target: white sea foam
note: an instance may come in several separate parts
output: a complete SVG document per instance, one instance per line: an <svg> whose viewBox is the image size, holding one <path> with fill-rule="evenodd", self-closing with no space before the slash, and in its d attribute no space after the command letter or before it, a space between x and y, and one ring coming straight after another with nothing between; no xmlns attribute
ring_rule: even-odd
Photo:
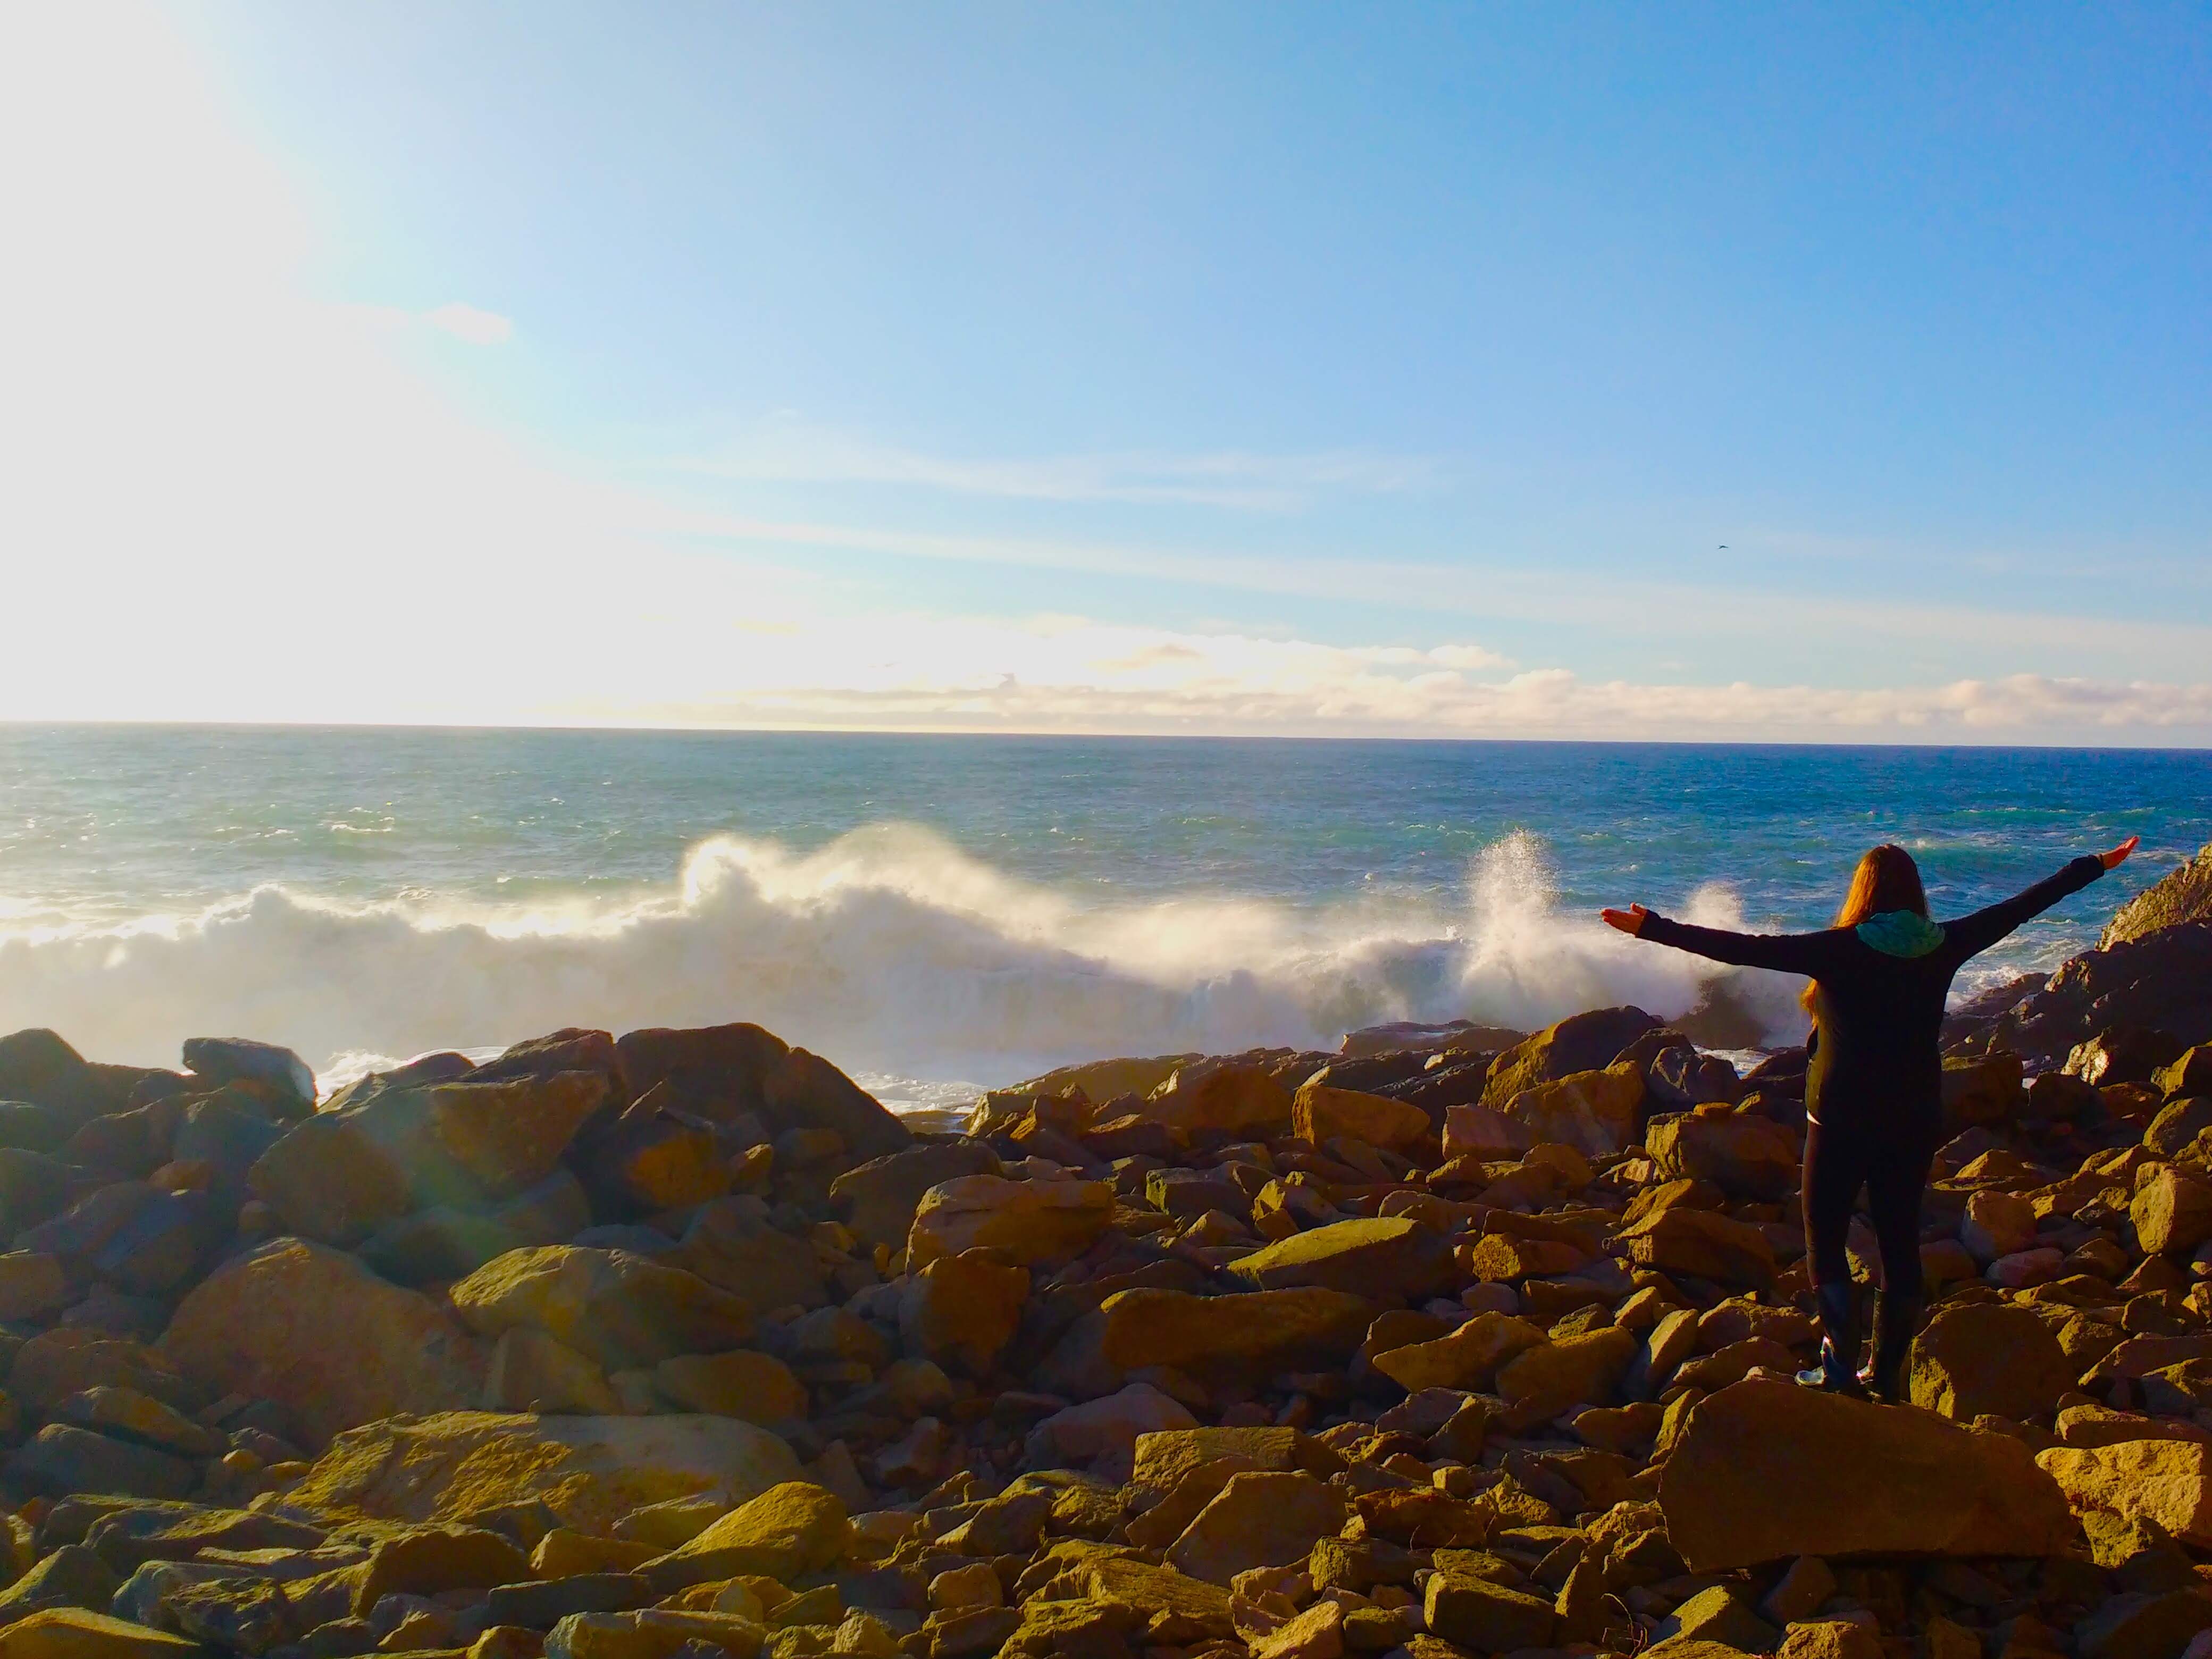
<svg viewBox="0 0 2212 1659"><path fill-rule="evenodd" d="M1697 1005L1711 965L1613 933L1593 915L1562 915L1542 843L1528 834L1505 838L1475 860L1452 907L1389 895L1317 908L1237 897L1102 903L1002 872L915 826L884 823L802 855L772 842L718 837L694 847L672 888L633 897L507 909L412 900L349 908L272 885L188 918L0 939L0 1002L8 1025L50 1024L96 1058L171 1064L185 1036L240 1033L289 1044L334 1079L384 1058L441 1047L489 1047L568 1024L625 1028L749 1019L883 1079L1005 1081L1051 1064L1119 1054L1233 1050L1264 1043L1332 1047L1346 1029L1385 1020L1465 1018L1527 1028L1584 1007L1629 1001L1669 1017ZM1791 982L1752 975L1739 988L1783 1035L1795 1022ZM1733 922L1734 899L1716 887L1693 901L1696 920Z"/></svg>

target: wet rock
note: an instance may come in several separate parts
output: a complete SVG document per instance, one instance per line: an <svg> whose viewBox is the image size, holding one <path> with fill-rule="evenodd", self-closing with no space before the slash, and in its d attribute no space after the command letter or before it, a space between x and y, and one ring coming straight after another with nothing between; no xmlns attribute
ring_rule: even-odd
<svg viewBox="0 0 2212 1659"><path fill-rule="evenodd" d="M1694 1571L1718 1571L1800 1555L1916 1554L1959 1557L2051 1554L2061 1551L2074 1528L2060 1490L2020 1440L1960 1429L1933 1415L1888 1408L1784 1383L1753 1379L1708 1396L1692 1411L1666 1464L1658 1494L1669 1540Z"/></svg>
<svg viewBox="0 0 2212 1659"><path fill-rule="evenodd" d="M481 1395L486 1361L483 1349L444 1307L376 1278L350 1256L301 1239L276 1240L219 1267L185 1297L161 1340L161 1351L179 1370L214 1391L279 1401L295 1411L318 1441L346 1428L400 1413L432 1413L471 1406Z"/></svg>

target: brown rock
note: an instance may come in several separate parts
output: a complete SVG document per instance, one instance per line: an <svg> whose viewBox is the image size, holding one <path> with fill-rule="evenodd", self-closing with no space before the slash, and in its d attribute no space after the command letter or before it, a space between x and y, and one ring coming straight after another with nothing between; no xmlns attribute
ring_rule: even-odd
<svg viewBox="0 0 2212 1659"><path fill-rule="evenodd" d="M1619 1153L1637 1141L1638 1114L1646 1093L1643 1072L1632 1063L1624 1062L1602 1070L1583 1072L1530 1087L1506 1100L1500 1109L1508 1119L1519 1125L1533 1143L1556 1143L1595 1157Z"/></svg>
<svg viewBox="0 0 2212 1659"><path fill-rule="evenodd" d="M1708 1109L1654 1118L1645 1130L1645 1146L1660 1172L1669 1179L1709 1180L1733 1198L1770 1201L1782 1198L1797 1184L1800 1150L1796 1139L1781 1125L1757 1113Z"/></svg>
<svg viewBox="0 0 2212 1659"><path fill-rule="evenodd" d="M2212 1546L2212 1449L2203 1444L2173 1440L2134 1440L2090 1448L2058 1447L2044 1451L2036 1460L2054 1480L2077 1515L2100 1510L2124 1519L2152 1521L2177 1539L2201 1549Z"/></svg>
<svg viewBox="0 0 2212 1659"><path fill-rule="evenodd" d="M1279 1133L1289 1127L1293 1105L1289 1092L1263 1067L1232 1064L1200 1068L1181 1068L1147 1099L1145 1110L1151 1118L1188 1133L1202 1131Z"/></svg>
<svg viewBox="0 0 2212 1659"><path fill-rule="evenodd" d="M919 1202L932 1187L964 1176L1001 1173L1000 1161L989 1147L979 1142L964 1140L923 1146L873 1158L841 1174L830 1183L830 1197L834 1211L868 1247L884 1246L894 1250L904 1248Z"/></svg>
<svg viewBox="0 0 2212 1659"><path fill-rule="evenodd" d="M756 1574L784 1583L834 1565L842 1554L852 1529L843 1504L831 1492L802 1480L775 1485L731 1511L682 1547L647 1564L640 1571L664 1594L692 1584Z"/></svg>
<svg viewBox="0 0 2212 1659"><path fill-rule="evenodd" d="M1427 1581L1424 1613L1428 1633L1463 1649L1495 1654L1551 1647L1557 1622L1553 1601L1478 1578L1438 1571Z"/></svg>
<svg viewBox="0 0 2212 1659"><path fill-rule="evenodd" d="M2100 950L2138 939L2165 928L2212 917L2212 843L2120 907L2099 939Z"/></svg>
<svg viewBox="0 0 2212 1659"><path fill-rule="evenodd" d="M451 1298L464 1322L481 1335L493 1337L520 1325L544 1331L611 1370L653 1364L678 1354L720 1352L739 1346L750 1333L750 1316L743 1300L692 1273L623 1251L550 1246L507 1252L452 1287Z"/></svg>
<svg viewBox="0 0 2212 1659"><path fill-rule="evenodd" d="M910 1275L898 1303L901 1340L909 1355L950 1364L975 1376L984 1376L1018 1329L1031 1284L1028 1269L1006 1262L991 1250L973 1249L933 1260Z"/></svg>
<svg viewBox="0 0 2212 1659"><path fill-rule="evenodd" d="M1054 1391L1088 1398L1110 1393L1130 1371L1163 1365L1209 1382L1262 1381L1285 1370L1341 1366L1355 1350L1375 1314L1375 1304L1364 1297L1321 1287L1296 1288L1205 1297L1170 1290L1135 1289L1116 1292L1070 1328L1045 1364L1043 1382Z"/></svg>
<svg viewBox="0 0 2212 1659"><path fill-rule="evenodd" d="M1073 1256L1087 1248L1111 1222L1115 1201L1113 1187L1104 1182L1011 1180L991 1175L975 1175L944 1182L924 1194L917 1208L907 1245L909 1268L919 1268L938 1259L981 1248L1000 1250L1010 1261L1024 1265Z"/></svg>
<svg viewBox="0 0 2212 1659"><path fill-rule="evenodd" d="M1259 1472L1234 1474L1166 1553L1166 1564L1192 1577L1226 1587L1236 1574L1257 1567L1283 1566L1305 1559L1317 1538L1334 1535L1344 1522L1344 1498L1336 1489L1308 1474Z"/></svg>
<svg viewBox="0 0 2212 1659"><path fill-rule="evenodd" d="M2049 1417L2059 1396L2073 1389L2078 1373L2045 1322L2024 1307L1990 1302L1941 1308L1916 1336L1911 1350L1909 1381L1912 1402L1965 1423L1987 1413L2023 1422Z"/></svg>
<svg viewBox="0 0 2212 1659"><path fill-rule="evenodd" d="M1402 1151L1419 1146L1435 1133L1427 1114L1419 1108L1387 1097L1333 1086L1310 1079L1300 1086L1292 1100L1291 1127L1293 1134L1318 1146L1340 1135L1375 1146Z"/></svg>
<svg viewBox="0 0 2212 1659"><path fill-rule="evenodd" d="M648 1505L708 1493L732 1505L799 1475L798 1462L781 1438L734 1419L697 1415L542 1417L458 1412L376 1422L342 1435L286 1498L302 1510L386 1521L445 1522L532 1499L543 1501L567 1526L586 1535L606 1536L619 1519Z"/></svg>
<svg viewBox="0 0 2212 1659"><path fill-rule="evenodd" d="M487 1411L620 1414L624 1407L598 1364L540 1330L519 1326L504 1332L493 1346L481 1405Z"/></svg>
<svg viewBox="0 0 2212 1659"><path fill-rule="evenodd" d="M664 1360L653 1370L654 1387L662 1396L684 1410L734 1418L769 1427L805 1419L809 1401L806 1389L781 1360L766 1353L737 1350L712 1355L684 1355Z"/></svg>
<svg viewBox="0 0 2212 1659"><path fill-rule="evenodd" d="M1773 1247L1759 1229L1714 1212L1678 1205L1654 1211L1620 1230L1619 1237L1630 1244L1630 1259L1638 1265L1666 1273L1688 1274L1725 1285L1764 1289L1774 1281Z"/></svg>
<svg viewBox="0 0 2212 1659"><path fill-rule="evenodd" d="M1638 1008L1615 1007L1577 1014L1533 1035L1499 1055L1492 1066L1483 1091L1482 1104L1502 1109L1513 1097L1536 1085L1577 1073L1601 1070L1613 1065L1626 1048L1644 1032L1657 1028L1659 1021Z"/></svg>
<svg viewBox="0 0 2212 1659"><path fill-rule="evenodd" d="M1473 1317L1448 1335L1376 1354L1371 1362L1375 1370L1411 1393L1432 1387L1475 1391L1489 1389L1502 1366L1521 1353L1546 1341L1542 1330L1516 1316L1486 1311Z"/></svg>
<svg viewBox="0 0 2212 1659"><path fill-rule="evenodd" d="M1522 1351L1498 1370L1496 1390L1515 1407L1519 1419L1533 1423L1555 1417L1577 1403L1608 1404L1640 1347L1633 1333L1616 1328L1607 1328L1557 1342L1547 1342Z"/></svg>
<svg viewBox="0 0 2212 1659"><path fill-rule="evenodd" d="M2191 1249L2212 1237L2212 1187L2185 1175L2172 1165L2159 1165L2139 1181L2128 1211L2142 1251L2148 1255Z"/></svg>
<svg viewBox="0 0 2212 1659"><path fill-rule="evenodd" d="M1358 1218L1299 1232L1233 1261L1229 1271L1262 1291L1313 1285L1359 1294L1377 1300L1413 1301L1443 1292L1453 1279L1450 1255L1444 1240L1430 1229L1405 1218Z"/></svg>
<svg viewBox="0 0 2212 1659"><path fill-rule="evenodd" d="M1753 1379L1707 1396L1692 1409L1666 1464L1659 1492L1668 1540L1693 1571L1717 1571L1799 1555L2047 1555L2063 1552L2075 1528L2059 1490L2017 1438L1962 1430L1931 1414L1885 1407L1783 1382Z"/></svg>
<svg viewBox="0 0 2212 1659"><path fill-rule="evenodd" d="M216 1393L233 1393L285 1404L319 1441L351 1426L402 1413L433 1413L471 1407L481 1395L486 1368L485 1352L447 1310L427 1297L380 1281L349 1255L301 1240L286 1237L226 1262L185 1297L161 1341L161 1350L182 1373Z"/></svg>

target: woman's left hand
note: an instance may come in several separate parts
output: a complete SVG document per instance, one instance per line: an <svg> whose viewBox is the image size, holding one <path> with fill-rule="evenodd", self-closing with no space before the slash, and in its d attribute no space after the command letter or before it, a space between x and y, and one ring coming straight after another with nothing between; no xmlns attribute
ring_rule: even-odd
<svg viewBox="0 0 2212 1659"><path fill-rule="evenodd" d="M2111 849L2097 855L2106 870L2112 870L2125 860L2139 845L2141 836L2131 836L2128 840Z"/></svg>
<svg viewBox="0 0 2212 1659"><path fill-rule="evenodd" d="M1627 909L1607 908L1601 911L1601 918L1610 927L1632 936L1638 934L1649 913L1645 906L1637 902Z"/></svg>

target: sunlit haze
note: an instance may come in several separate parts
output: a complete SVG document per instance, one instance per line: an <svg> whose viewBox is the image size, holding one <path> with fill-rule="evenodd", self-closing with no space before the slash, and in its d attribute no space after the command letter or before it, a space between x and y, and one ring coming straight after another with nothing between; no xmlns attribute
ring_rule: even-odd
<svg viewBox="0 0 2212 1659"><path fill-rule="evenodd" d="M1838 9L355 6L21 4L0 19L9 237L0 273L9 644L0 657L0 718L2203 744L2212 726L2212 30L2202 9Z"/></svg>

